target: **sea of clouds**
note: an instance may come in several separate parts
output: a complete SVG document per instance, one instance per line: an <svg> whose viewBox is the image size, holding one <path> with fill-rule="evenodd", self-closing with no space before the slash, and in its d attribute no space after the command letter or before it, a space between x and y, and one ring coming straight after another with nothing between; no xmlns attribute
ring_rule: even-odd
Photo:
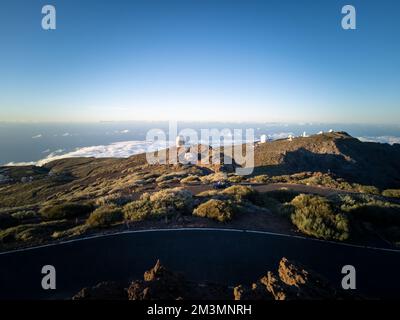
<svg viewBox="0 0 400 320"><path fill-rule="evenodd" d="M137 154L149 152L153 152L166 146L164 144L147 141L124 141L122 142L117 142L106 145L101 145L78 148L73 151L60 154L63 150L57 150L48 154L45 158L37 161L27 162L11 162L5 165L7 166L28 165L34 165L41 166L52 161L66 158L79 157L85 157L106 158L110 157L121 158L125 158Z"/></svg>
<svg viewBox="0 0 400 320"><path fill-rule="evenodd" d="M367 137L358 137L359 140L365 142L370 142L387 143L392 145L395 144L400 144L400 137L394 136L385 136L371 137L365 136Z"/></svg>

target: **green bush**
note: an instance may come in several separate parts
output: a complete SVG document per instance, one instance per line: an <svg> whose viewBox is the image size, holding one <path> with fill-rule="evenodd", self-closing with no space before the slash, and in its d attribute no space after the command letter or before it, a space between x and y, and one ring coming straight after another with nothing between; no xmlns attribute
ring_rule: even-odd
<svg viewBox="0 0 400 320"><path fill-rule="evenodd" d="M112 194L107 195L97 198L95 201L96 206L112 205L113 204L119 206L120 206L124 205L132 201L132 195L125 195L121 193L117 192Z"/></svg>
<svg viewBox="0 0 400 320"><path fill-rule="evenodd" d="M258 193L251 187L249 186L235 185L225 189L220 192L223 195L229 196L233 198L235 200L240 202L244 200L255 201L257 197Z"/></svg>
<svg viewBox="0 0 400 320"><path fill-rule="evenodd" d="M68 226L69 222L65 220L60 221L54 221L44 222L36 224L23 224L13 227L7 229L3 231L0 231L0 240L3 244L17 242L24 242L26 241L39 243L49 239L54 232L60 229L62 229Z"/></svg>
<svg viewBox="0 0 400 320"><path fill-rule="evenodd" d="M212 183L222 181L226 181L228 178L227 173L223 172L218 172L214 173L200 177L202 183Z"/></svg>
<svg viewBox="0 0 400 320"><path fill-rule="evenodd" d="M203 191L197 194L196 196L201 198L208 197L212 197L216 196L220 194L220 191L218 190L206 190L204 191Z"/></svg>
<svg viewBox="0 0 400 320"><path fill-rule="evenodd" d="M387 189L382 192L383 197L384 196L387 197L396 198L400 198L400 189Z"/></svg>
<svg viewBox="0 0 400 320"><path fill-rule="evenodd" d="M305 234L328 240L338 240L342 241L348 239L349 235L349 221L345 215L334 212L332 205L327 199L319 196L301 194L291 201L294 208L294 212L291 216L291 219L294 225Z"/></svg>
<svg viewBox="0 0 400 320"><path fill-rule="evenodd" d="M380 194L380 190L377 187L373 186L363 185L357 184L353 184L353 189L354 187L355 191L362 193L378 195Z"/></svg>
<svg viewBox="0 0 400 320"><path fill-rule="evenodd" d="M152 205L150 201L146 199L142 199L140 200L134 201L124 206L123 211L123 212L125 219L135 221L141 221L146 219L150 217L151 214L153 209Z"/></svg>
<svg viewBox="0 0 400 320"><path fill-rule="evenodd" d="M194 175L190 175L186 177L180 180L182 181L179 181L183 184L195 184L200 183L200 178L198 176Z"/></svg>
<svg viewBox="0 0 400 320"><path fill-rule="evenodd" d="M193 196L190 191L179 188L174 188L172 189L167 189L156 192L152 194L146 193L141 196L140 200L134 201L125 205L123 210L125 218L130 220L139 221L148 218L159 218L159 217L172 215L178 213L185 213L193 211Z"/></svg>
<svg viewBox="0 0 400 320"><path fill-rule="evenodd" d="M37 213L35 211L31 210L27 210L25 211L19 211L12 214L12 217L17 219L19 220L32 219L37 217Z"/></svg>
<svg viewBox="0 0 400 320"><path fill-rule="evenodd" d="M250 179L251 182L254 183L264 184L270 182L270 179L268 175L257 175L259 176L255 176Z"/></svg>
<svg viewBox="0 0 400 320"><path fill-rule="evenodd" d="M73 218L90 213L93 209L92 205L73 203L66 203L62 204L50 206L45 207L40 210L40 214L44 220L57 220L64 219Z"/></svg>
<svg viewBox="0 0 400 320"><path fill-rule="evenodd" d="M173 172L164 174L155 179L156 183L161 182L169 181L177 179L181 179L187 176L189 174L185 171L181 171L177 172Z"/></svg>
<svg viewBox="0 0 400 320"><path fill-rule="evenodd" d="M366 195L337 195L333 200L340 205L341 210L349 213L353 217L358 220L371 223L377 226L390 226L395 225L400 226L400 204L388 202L382 200L378 197L371 195Z"/></svg>
<svg viewBox="0 0 400 320"><path fill-rule="evenodd" d="M111 225L122 220L123 218L122 209L118 207L115 205L105 205L98 208L90 214L90 215L86 221L86 225L90 226L91 227L106 227Z"/></svg>
<svg viewBox="0 0 400 320"><path fill-rule="evenodd" d="M231 183L240 183L244 181L245 179L245 177L243 176L237 175L234 175L230 176L226 179Z"/></svg>
<svg viewBox="0 0 400 320"><path fill-rule="evenodd" d="M220 222L224 222L229 221L233 218L234 212L234 207L230 201L224 201L215 199L211 199L206 202L201 204L193 211L193 215L201 217L205 217L216 220Z"/></svg>

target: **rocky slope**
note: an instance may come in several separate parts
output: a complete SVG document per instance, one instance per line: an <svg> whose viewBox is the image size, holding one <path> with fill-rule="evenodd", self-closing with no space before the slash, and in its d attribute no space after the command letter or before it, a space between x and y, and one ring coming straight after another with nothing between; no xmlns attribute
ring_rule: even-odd
<svg viewBox="0 0 400 320"><path fill-rule="evenodd" d="M338 299L352 299L356 298L343 290L335 289L332 285L319 275L306 269L301 264L290 261L282 257L277 272L268 271L254 283L250 285L240 285L232 287L211 283L198 283L186 280L182 275L169 271L158 260L154 267L145 272L143 280L135 280L126 287L113 282L103 282L93 287L84 288L71 298L75 300L94 300L98 299L107 300L182 300L295 300Z"/></svg>

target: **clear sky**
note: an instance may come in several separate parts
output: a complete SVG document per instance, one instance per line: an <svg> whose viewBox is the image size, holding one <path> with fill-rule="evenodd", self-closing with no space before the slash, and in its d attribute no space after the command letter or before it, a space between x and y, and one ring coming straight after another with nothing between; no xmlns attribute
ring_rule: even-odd
<svg viewBox="0 0 400 320"><path fill-rule="evenodd" d="M125 120L191 120L218 121L400 123L400 0L303 0L273 0L142 0L138 1L74 0L1 0L0 5L0 121L78 121ZM54 4L57 11L57 30L44 32L41 27L41 7L46 4ZM357 30L344 31L341 27L341 8L346 4L353 4L357 11Z"/></svg>

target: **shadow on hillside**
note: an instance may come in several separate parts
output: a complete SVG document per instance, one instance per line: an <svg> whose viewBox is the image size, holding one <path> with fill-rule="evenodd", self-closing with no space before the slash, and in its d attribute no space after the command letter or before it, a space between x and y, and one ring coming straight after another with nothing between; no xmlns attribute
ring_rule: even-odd
<svg viewBox="0 0 400 320"><path fill-rule="evenodd" d="M253 175L265 174L272 175L289 175L306 171L327 173L331 173L351 183L357 183L365 185L373 185L379 188L400 188L400 165L399 167L400 155L395 157L393 151L389 152L384 148L376 147L375 146L367 151L363 145L355 144L354 149L347 144L343 146L346 150L343 153L351 156L347 158L339 154L324 154L314 153L304 148L300 148L294 151L290 151L285 154L280 164L255 167ZM390 146L383 146L388 147L393 148Z"/></svg>

